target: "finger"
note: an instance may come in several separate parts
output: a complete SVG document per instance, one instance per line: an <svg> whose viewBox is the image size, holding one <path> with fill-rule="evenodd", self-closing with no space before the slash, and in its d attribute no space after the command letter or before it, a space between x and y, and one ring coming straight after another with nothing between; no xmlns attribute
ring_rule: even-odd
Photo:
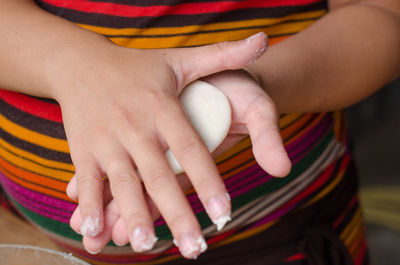
<svg viewBox="0 0 400 265"><path fill-rule="evenodd" d="M116 222L112 230L112 239L114 243L118 246L123 246L129 243L128 231L124 220L121 216Z"/></svg>
<svg viewBox="0 0 400 265"><path fill-rule="evenodd" d="M145 192L145 196L149 210L153 220L157 220L161 215L161 214L156 205L149 195L146 193ZM183 173L181 174L176 175L176 178L181 188L184 192L188 191L192 186L192 185L189 179L186 174Z"/></svg>
<svg viewBox="0 0 400 265"><path fill-rule="evenodd" d="M247 125L253 146L253 152L256 160L263 169L273 176L279 177L283 177L290 173L291 166L291 162L284 147L278 124L278 120L279 116L276 109L270 100L267 98L260 97L257 101L253 103L251 110L248 115L247 120Z"/></svg>
<svg viewBox="0 0 400 265"><path fill-rule="evenodd" d="M206 249L206 244L201 232L200 227L194 215L190 206L166 160L163 152L158 144L155 136L151 137L147 135L139 138L141 141L134 141L137 143L131 151L141 175L147 191L160 211L178 244L182 255L187 258L195 258Z"/></svg>
<svg viewBox="0 0 400 265"><path fill-rule="evenodd" d="M70 227L78 234L80 234L80 223L81 225L80 218L80 212L79 205L74 211L70 219Z"/></svg>
<svg viewBox="0 0 400 265"><path fill-rule="evenodd" d="M80 234L81 219L80 218L80 210L78 205L74 211L70 219L70 225L71 227L76 233ZM107 178L104 182L104 204L105 206L109 204L112 200L112 196L110 190L110 185L108 180ZM72 184L72 188L74 186L76 186L76 180L75 183ZM76 188L77 187L73 188L76 189Z"/></svg>
<svg viewBox="0 0 400 265"><path fill-rule="evenodd" d="M207 148L203 143L200 137L187 120L182 110L177 103L176 107L171 107L168 115L161 114L157 122L157 127L160 132L163 132L163 136L170 148L172 152L184 169L195 189L210 218L220 231L226 223L230 220L231 208L231 204L224 184L213 159ZM179 134L177 134L175 128L179 128Z"/></svg>
<svg viewBox="0 0 400 265"><path fill-rule="evenodd" d="M107 153L104 153L100 160L110 180L112 194L116 201L120 209L120 213L127 225L130 240L132 248L135 252L143 252L151 249L157 240L155 236L152 219L149 213L144 195L143 196L142 184L134 168L130 157L122 147L115 147L114 151L109 149Z"/></svg>
<svg viewBox="0 0 400 265"><path fill-rule="evenodd" d="M125 222L122 217L120 217L115 224L112 230L112 239L117 246L122 246L126 245L129 241L128 232ZM149 210L153 220L155 220L159 218L160 217L160 213L157 207L150 197L146 192L145 196Z"/></svg>
<svg viewBox="0 0 400 265"><path fill-rule="evenodd" d="M78 195L77 186L76 176L74 175L71 179L67 186L66 193L69 198L75 201L79 200L78 199ZM104 180L104 189L103 187L104 193L104 205L106 205L112 200L112 196L111 192L108 178L107 178L105 179Z"/></svg>
<svg viewBox="0 0 400 265"><path fill-rule="evenodd" d="M97 236L93 238L87 237L83 237L83 244L85 248L88 252L92 254L96 254L100 252L104 247L111 239L112 233L113 228L115 224L120 217L119 211L116 203L113 199L105 209L104 226L104 231Z"/></svg>
<svg viewBox="0 0 400 265"><path fill-rule="evenodd" d="M83 236L90 237L94 237L103 231L103 182L99 168L95 159L92 156L86 155L74 160L74 162L76 169L76 177L78 192L80 211L80 232Z"/></svg>
<svg viewBox="0 0 400 265"><path fill-rule="evenodd" d="M77 201L78 199L77 185L76 176L74 175L69 182L66 189L66 193L68 197L72 200Z"/></svg>
<svg viewBox="0 0 400 265"><path fill-rule="evenodd" d="M244 40L228 42L222 42L211 45L193 48L187 48L179 49L179 51L172 51L169 57L171 61L171 64L178 74L177 78L178 84L183 86L204 76L226 70L240 69L252 63L265 52L268 44L268 38L262 31Z"/></svg>

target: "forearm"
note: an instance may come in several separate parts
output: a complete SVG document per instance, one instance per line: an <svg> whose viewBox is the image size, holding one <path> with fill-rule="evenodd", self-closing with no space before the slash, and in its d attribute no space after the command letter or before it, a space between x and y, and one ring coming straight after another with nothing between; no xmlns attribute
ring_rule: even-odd
<svg viewBox="0 0 400 265"><path fill-rule="evenodd" d="M353 4L336 9L331 12L302 32L280 43L273 46L253 65L248 68L276 103L281 113L302 112L327 111L343 108L361 100L398 76L400 72L400 15L382 8L365 4ZM394 7L395 12L398 7Z"/></svg>
<svg viewBox="0 0 400 265"><path fill-rule="evenodd" d="M72 49L83 52L93 49L93 42L103 43L107 46L109 42L106 38L83 29L76 25L42 10L32 1L28 0L14 0L12 1L4 0L0 2L0 15L1 19L0 28L0 33L2 37L0 44L0 88L3 88L33 95L47 97L51 97L53 93L50 78L55 71L63 71L55 66L54 59L56 58L69 57L69 60L74 60L73 56L69 56Z"/></svg>

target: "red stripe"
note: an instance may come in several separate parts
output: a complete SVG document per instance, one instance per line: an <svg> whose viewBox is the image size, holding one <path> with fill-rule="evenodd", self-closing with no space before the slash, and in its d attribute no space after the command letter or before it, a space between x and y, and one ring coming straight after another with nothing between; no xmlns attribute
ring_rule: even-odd
<svg viewBox="0 0 400 265"><path fill-rule="evenodd" d="M306 257L306 255L302 253L298 253L298 254L293 255L285 259L287 260L284 261L291 262L300 260L304 260Z"/></svg>
<svg viewBox="0 0 400 265"><path fill-rule="evenodd" d="M334 169L335 169L336 163L332 163L318 176L314 182L305 189L302 192L282 206L281 208L285 207L286 208L290 207L294 205L303 199L311 194L328 181L328 179L332 177L331 175ZM349 155L345 155L341 163L339 171L341 173L342 169L347 167L350 161L350 157Z"/></svg>
<svg viewBox="0 0 400 265"><path fill-rule="evenodd" d="M354 262L355 265L361 265L363 264L366 257L367 250L367 246L366 241L367 240L363 239L363 242L360 250L359 253Z"/></svg>
<svg viewBox="0 0 400 265"><path fill-rule="evenodd" d="M139 17L148 16L157 17L165 15L185 15L204 14L216 12L226 12L234 10L249 8L261 8L305 5L321 2L321 0L275 0L261 1L257 0L241 1L221 1L206 3L186 3L173 6L160 5L148 6L135 6L111 3L103 2L94 2L86 0L42 0L51 5L83 12L92 13L99 13L107 15L111 15L125 17Z"/></svg>
<svg viewBox="0 0 400 265"><path fill-rule="evenodd" d="M10 91L2 90L0 88L0 97L8 104L20 110L38 117L52 121L61 123L62 121L61 109L60 109L59 105L53 104L48 102L44 102L28 96L26 95Z"/></svg>
<svg viewBox="0 0 400 265"><path fill-rule="evenodd" d="M342 221L349 211L355 204L357 201L358 203L358 196L359 195L355 194L345 209L338 218L337 218L333 224L333 227L336 228L339 226Z"/></svg>

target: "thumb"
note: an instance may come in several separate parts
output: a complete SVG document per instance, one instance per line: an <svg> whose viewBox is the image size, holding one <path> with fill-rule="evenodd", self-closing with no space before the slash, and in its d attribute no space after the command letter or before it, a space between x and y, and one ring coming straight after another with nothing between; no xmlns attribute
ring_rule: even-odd
<svg viewBox="0 0 400 265"><path fill-rule="evenodd" d="M285 149L284 146L277 120L279 116L273 104L270 103L268 99L260 97L253 105L251 113L249 114L247 126L253 146L253 152L256 160L261 167L271 175L277 177L283 177L289 174L291 167L291 162Z"/></svg>
<svg viewBox="0 0 400 265"><path fill-rule="evenodd" d="M262 55L264 54L268 45L268 38L266 34L261 32L242 40L229 42L222 42L214 44L191 48L181 48L169 51L170 63L175 72L175 73L179 87L183 87L189 83L202 77L218 72L229 70L233 70L242 68L252 63Z"/></svg>

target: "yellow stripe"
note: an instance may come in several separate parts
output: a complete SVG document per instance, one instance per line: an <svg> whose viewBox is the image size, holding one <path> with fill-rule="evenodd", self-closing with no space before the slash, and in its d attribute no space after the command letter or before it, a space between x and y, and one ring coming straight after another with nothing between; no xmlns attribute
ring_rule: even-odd
<svg viewBox="0 0 400 265"><path fill-rule="evenodd" d="M299 117L305 115L302 113L296 113L294 114L289 114L285 115L279 119L279 124L280 128L286 127L288 125L294 121L299 118Z"/></svg>
<svg viewBox="0 0 400 265"><path fill-rule="evenodd" d="M333 113L334 123L334 127L333 127L335 138L339 141L340 141L339 137L341 132L342 126L341 127L342 119L342 112L340 111L336 111L334 112Z"/></svg>
<svg viewBox="0 0 400 265"><path fill-rule="evenodd" d="M0 147L2 146L6 149L20 157L23 157L30 160L43 165L54 168L63 170L67 170L72 172L76 171L73 165L69 163L60 162L46 159L43 158L34 154L18 148L8 143L2 139L0 137Z"/></svg>
<svg viewBox="0 0 400 265"><path fill-rule="evenodd" d="M3 129L15 137L25 141L48 149L66 153L69 153L68 145L66 140L59 139L55 138L32 131L17 124L12 122L4 117L4 116L0 114L0 123Z"/></svg>
<svg viewBox="0 0 400 265"><path fill-rule="evenodd" d="M14 165L24 170L41 175L49 177L66 182L67 182L71 179L74 174L69 172L62 171L55 169L51 169L34 163L23 158L19 156L15 156L14 154L10 153L4 149L0 147L0 156L8 162L10 162Z"/></svg>
<svg viewBox="0 0 400 265"><path fill-rule="evenodd" d="M328 193L335 187L336 187L338 183L342 180L343 177L345 172L341 172L329 185L320 192L313 198L304 205L303 204L302 208L305 208L314 203L325 196Z"/></svg>
<svg viewBox="0 0 400 265"><path fill-rule="evenodd" d="M362 226L360 222L361 222L361 217L360 219L353 228L347 238L345 239L344 244L349 248L357 241L357 237L361 235L362 235L362 231L361 231L363 226Z"/></svg>
<svg viewBox="0 0 400 265"><path fill-rule="evenodd" d="M84 24L79 24L79 26L97 33L104 35L136 35L140 36L147 35L165 35L184 34L202 31L209 31L224 30L235 29L245 27L264 27L269 26L289 20L314 19L321 17L325 13L324 9L319 11L315 11L295 14L279 18L272 18L252 19L248 20L231 22L213 23L205 25L196 25L176 27L145 28L114 28L102 27Z"/></svg>
<svg viewBox="0 0 400 265"><path fill-rule="evenodd" d="M219 163L224 160L228 159L228 158L233 156L243 150L250 147L251 146L251 142L250 137L248 137L244 139L236 145L220 155L215 159L216 163Z"/></svg>
<svg viewBox="0 0 400 265"><path fill-rule="evenodd" d="M211 44L212 43L226 41L232 41L242 39L258 32L263 31L267 34L272 35L290 34L301 31L310 25L315 21L302 21L300 22L294 22L282 24L270 27L262 27L255 29L248 29L236 30L229 32L218 32L190 35L166 37L144 37L140 38L112 37L109 39L118 45L131 48L152 49L159 48L182 47L186 47Z"/></svg>
<svg viewBox="0 0 400 265"><path fill-rule="evenodd" d="M215 247L220 246L222 246L231 243L242 240L246 238L250 237L263 231L269 228L275 224L278 220L273 220L275 221L272 221L263 225L251 230L245 231L241 233L234 235L220 242L215 244Z"/></svg>
<svg viewBox="0 0 400 265"><path fill-rule="evenodd" d="M340 236L340 237L344 242L346 246L349 246L351 242L352 237L354 233L354 231L357 231L356 227L360 225L362 216L361 215L361 210L359 209L358 208L352 219L343 231Z"/></svg>

